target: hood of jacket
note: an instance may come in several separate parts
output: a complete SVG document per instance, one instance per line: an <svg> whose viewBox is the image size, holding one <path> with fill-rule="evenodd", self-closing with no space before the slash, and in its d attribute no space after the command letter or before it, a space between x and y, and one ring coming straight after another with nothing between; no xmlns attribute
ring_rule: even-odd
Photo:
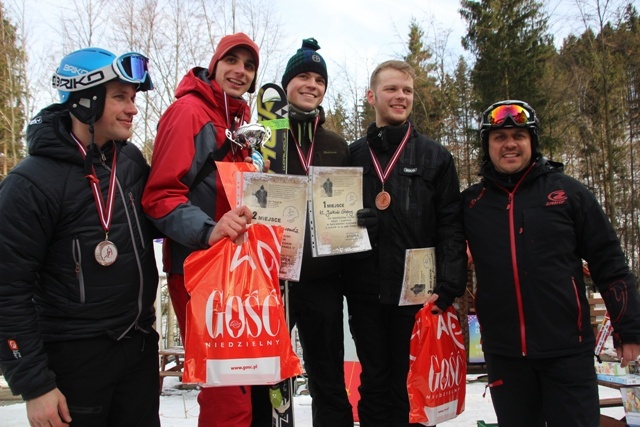
<svg viewBox="0 0 640 427"><path fill-rule="evenodd" d="M221 88L218 83L213 80L209 80L207 73L207 69L199 67L195 67L188 72L183 78L176 89L176 97L177 99L191 95L202 99L204 103L198 105L203 105L211 109L209 115L212 119L219 135L224 135L227 129L235 129L239 126L249 121L250 115L250 108L246 101L242 98L235 98L227 95ZM216 110L224 112L222 114L215 114ZM222 138L218 145L221 145L224 140Z"/></svg>
<svg viewBox="0 0 640 427"><path fill-rule="evenodd" d="M37 155L52 158L56 160L77 164L83 164L84 160L70 134L71 124L71 120L70 113L64 105L55 103L43 109L31 120L27 129L27 143L29 155Z"/></svg>

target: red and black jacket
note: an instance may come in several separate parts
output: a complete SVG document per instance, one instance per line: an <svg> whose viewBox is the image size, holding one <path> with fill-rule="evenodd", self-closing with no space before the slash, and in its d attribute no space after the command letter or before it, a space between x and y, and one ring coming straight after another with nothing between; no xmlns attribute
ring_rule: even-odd
<svg viewBox="0 0 640 427"><path fill-rule="evenodd" d="M248 121L250 110L246 100L227 96L215 81L209 80L206 69L197 67L190 70L181 81L176 91L176 101L169 106L160 119L154 146L151 171L142 199L143 209L156 227L167 236L164 248L164 272L182 274L184 259L195 250L208 248L208 239L217 221L231 209L218 173L210 173L196 185L199 174L212 155L222 148L226 140L225 131L234 129ZM235 150L233 146L222 159L226 161L243 161L249 154L244 150Z"/></svg>
<svg viewBox="0 0 640 427"><path fill-rule="evenodd" d="M498 174L488 161L481 171L483 181L463 191L464 227L477 275L476 309L481 327L483 351L506 356L553 357L593 350L595 340L590 324L589 308L583 276L583 260L587 261L595 284L603 296L616 333L623 342L636 343L640 341L640 300L633 275L629 271L615 231L593 194L578 181L562 173L564 165L540 159L516 177Z"/></svg>

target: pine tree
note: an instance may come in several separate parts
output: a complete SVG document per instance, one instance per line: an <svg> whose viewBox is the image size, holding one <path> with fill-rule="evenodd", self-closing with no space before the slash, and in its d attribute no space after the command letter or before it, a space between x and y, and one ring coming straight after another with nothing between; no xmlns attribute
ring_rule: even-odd
<svg viewBox="0 0 640 427"><path fill-rule="evenodd" d="M479 134L477 128L478 122L474 107L476 103L470 80L470 72L469 67L464 58L460 57L454 74L453 87L455 101L452 107L450 119L451 126L455 131L457 149L454 153L457 163L457 167L462 189L476 182L478 169L480 164L481 154Z"/></svg>
<svg viewBox="0 0 640 427"><path fill-rule="evenodd" d="M547 33L548 29L547 17L544 15L542 2L534 0L461 0L461 15L467 22L468 31L462 42L464 48L475 55L476 61L471 75L471 79L479 100L481 109L496 101L507 99L520 99L528 102L538 110L544 110L546 103L546 95L539 83L545 72L545 64L554 50L552 37Z"/></svg>
<svg viewBox="0 0 640 427"><path fill-rule="evenodd" d="M438 100L436 93L436 87L434 78L430 75L436 65L429 62L432 56L432 54L428 47L423 43L424 31L414 19L410 25L408 47L408 54L403 59L413 67L416 76L414 80L414 94L412 118L413 123L421 132L437 138L437 131L443 116L441 109L442 104Z"/></svg>
<svg viewBox="0 0 640 427"><path fill-rule="evenodd" d="M350 135L345 134L349 126L348 125L349 118L348 118L342 94L338 94L333 104L333 109L325 112L326 119L325 124L326 128L342 136L349 141Z"/></svg>

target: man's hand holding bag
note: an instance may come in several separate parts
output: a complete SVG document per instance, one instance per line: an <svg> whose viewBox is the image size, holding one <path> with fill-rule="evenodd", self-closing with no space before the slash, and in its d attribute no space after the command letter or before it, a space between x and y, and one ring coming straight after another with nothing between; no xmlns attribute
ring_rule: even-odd
<svg viewBox="0 0 640 427"><path fill-rule="evenodd" d="M464 345L464 339L455 310L451 306L441 314L431 314L432 303L428 303L417 313L410 345L410 365L407 383L410 405L409 422L431 426L454 418L464 411L466 387L466 353Z"/></svg>
<svg viewBox="0 0 640 427"><path fill-rule="evenodd" d="M284 313L278 278L283 227L254 224L248 227L246 242L238 245L226 237L208 249L195 252L188 257L184 264L185 284L191 297L187 310L187 323L185 343L185 364L183 381L211 386L274 384L290 377L300 375L302 370L298 358L293 351Z"/></svg>

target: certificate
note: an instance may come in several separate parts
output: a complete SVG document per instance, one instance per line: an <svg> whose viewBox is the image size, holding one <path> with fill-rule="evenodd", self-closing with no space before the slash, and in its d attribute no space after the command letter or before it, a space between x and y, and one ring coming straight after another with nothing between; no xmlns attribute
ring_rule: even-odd
<svg viewBox="0 0 640 427"><path fill-rule="evenodd" d="M312 254L316 257L367 251L371 249L369 238L365 227L358 226L356 212L363 207L362 202L362 167L318 167L310 166L309 171L309 216L311 236Z"/></svg>
<svg viewBox="0 0 640 427"><path fill-rule="evenodd" d="M436 281L436 268L435 247L427 248L407 249L405 256L405 268L401 294L399 304L400 306L409 305L425 304L429 298L433 293Z"/></svg>
<svg viewBox="0 0 640 427"><path fill-rule="evenodd" d="M252 222L273 225L279 225L284 227L279 278L283 280L299 281L303 253L306 215L307 177L303 176L260 173L243 173L238 175L238 180L236 188L238 192L237 196L238 206L245 205L252 211Z"/></svg>

